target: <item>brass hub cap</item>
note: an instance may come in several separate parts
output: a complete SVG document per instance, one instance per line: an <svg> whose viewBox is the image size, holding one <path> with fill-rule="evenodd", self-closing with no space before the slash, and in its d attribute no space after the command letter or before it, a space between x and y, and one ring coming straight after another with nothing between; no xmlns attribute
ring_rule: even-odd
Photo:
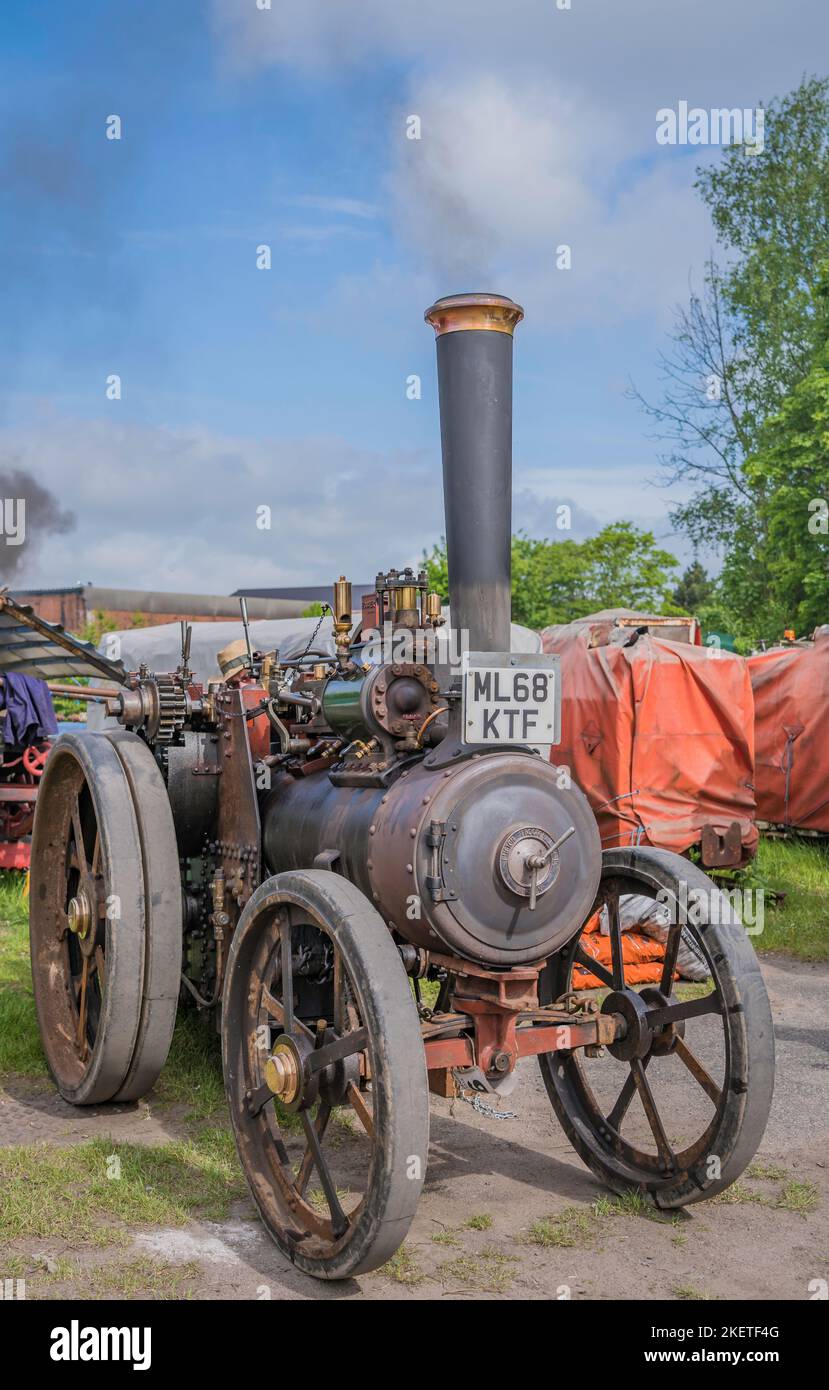
<svg viewBox="0 0 829 1390"><path fill-rule="evenodd" d="M68 929L82 939L87 936L92 925L92 906L85 890L80 889L76 895L70 900L67 911Z"/></svg>
<svg viewBox="0 0 829 1390"><path fill-rule="evenodd" d="M271 1092L285 1105L290 1105L296 1101L300 1090L301 1080L300 1060L289 1039L283 1037L277 1043L273 1052L265 1064L264 1073L265 1081Z"/></svg>

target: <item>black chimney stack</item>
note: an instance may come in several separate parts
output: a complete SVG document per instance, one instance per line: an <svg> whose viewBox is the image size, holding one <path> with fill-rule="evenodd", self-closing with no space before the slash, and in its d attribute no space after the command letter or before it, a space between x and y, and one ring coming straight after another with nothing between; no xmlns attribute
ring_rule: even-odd
<svg viewBox="0 0 829 1390"><path fill-rule="evenodd" d="M452 626L457 634L467 633L469 651L510 651L511 575L512 373L513 331L523 317L523 309L506 297L478 293L441 298L424 315L436 331L447 552Z"/></svg>

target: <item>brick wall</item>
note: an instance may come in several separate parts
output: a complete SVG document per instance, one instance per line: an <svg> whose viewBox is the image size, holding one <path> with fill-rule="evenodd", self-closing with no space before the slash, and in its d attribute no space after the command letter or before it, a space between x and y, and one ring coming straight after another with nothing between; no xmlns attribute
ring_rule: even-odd
<svg viewBox="0 0 829 1390"><path fill-rule="evenodd" d="M18 603L32 607L37 615L48 622L62 625L67 631L79 634L94 614L100 612L119 629L128 629L134 626L136 610L113 610L96 608L88 611L83 593L62 591L44 595L15 593L15 598ZM208 615L193 615L185 613L154 613L144 613L142 626L150 626L184 620L191 623L217 621L227 621L229 615L222 615L215 618Z"/></svg>

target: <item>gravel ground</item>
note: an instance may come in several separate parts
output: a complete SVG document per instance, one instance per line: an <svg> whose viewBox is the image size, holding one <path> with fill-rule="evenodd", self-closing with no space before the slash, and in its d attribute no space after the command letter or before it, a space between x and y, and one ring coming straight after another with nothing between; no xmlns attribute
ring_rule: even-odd
<svg viewBox="0 0 829 1390"><path fill-rule="evenodd" d="M426 1188L402 1255L383 1271L337 1285L319 1284L294 1271L269 1241L249 1202L238 1203L227 1221L137 1233L127 1250L85 1252L42 1241L17 1242L14 1251L25 1258L35 1255L44 1266L65 1256L97 1270L128 1261L140 1272L151 1261L171 1296L230 1299L408 1299L693 1298L808 1299L810 1281L829 1277L827 1142L829 1118L829 1033L826 1026L829 967L766 957L762 966L772 1004L777 1042L777 1078L773 1112L756 1163L785 1171L785 1177L748 1176L729 1199L699 1204L663 1222L594 1205L604 1192L575 1155L552 1114L535 1061L524 1061L519 1085L507 1103L517 1116L499 1123L475 1113L469 1105L432 1098L432 1140ZM80 1112L61 1102L47 1084L16 1080L0 1092L0 1144L47 1142L67 1144L99 1136L157 1144L182 1133L182 1111L153 1103ZM776 1205L787 1180L815 1185L818 1205L805 1214ZM544 1247L527 1238L532 1223L565 1214L564 1245ZM30 1297L68 1296L76 1291L76 1282L39 1284L36 1275L28 1280ZM668 1108L668 1123L678 1135L687 1121L687 1098L679 1085Z"/></svg>

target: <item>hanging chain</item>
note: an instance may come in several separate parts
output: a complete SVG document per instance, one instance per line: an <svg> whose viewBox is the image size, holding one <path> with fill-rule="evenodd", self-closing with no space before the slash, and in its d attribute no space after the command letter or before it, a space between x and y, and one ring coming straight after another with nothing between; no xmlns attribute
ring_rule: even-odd
<svg viewBox="0 0 829 1390"><path fill-rule="evenodd" d="M319 620L306 645L306 647L297 660L301 662L311 649L318 633L326 616L330 613L333 617L333 611L331 607L326 601L321 604L322 611Z"/></svg>
<svg viewBox="0 0 829 1390"><path fill-rule="evenodd" d="M460 1098L463 1102L471 1104L474 1110L485 1118L501 1121L518 1117L517 1112L499 1109L482 1100L479 1094L475 1092L468 1094L459 1089L456 1093L456 1098Z"/></svg>
<svg viewBox="0 0 829 1390"><path fill-rule="evenodd" d="M318 621L308 640L305 648L298 658L293 659L291 666L300 664L312 648L324 620L329 614L333 615L333 609L326 601L321 604L322 611ZM279 693L288 686L292 673L285 676L281 683L277 688L274 698L278 698Z"/></svg>

